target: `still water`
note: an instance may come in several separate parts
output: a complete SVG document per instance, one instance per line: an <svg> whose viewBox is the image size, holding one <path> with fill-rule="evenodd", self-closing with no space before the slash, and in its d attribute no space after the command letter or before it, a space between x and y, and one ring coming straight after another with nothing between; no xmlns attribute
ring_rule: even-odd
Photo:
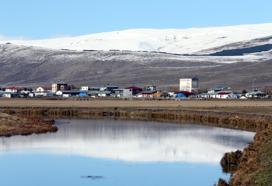
<svg viewBox="0 0 272 186"><path fill-rule="evenodd" d="M228 178L228 175L222 173L219 162L225 152L244 148L253 139L254 133L234 130L211 127L206 127L195 125L183 125L164 123L132 121L98 120L58 120L56 124L60 130L56 133L27 136L19 136L8 138L0 138L0 186L118 186L211 186L217 181L219 177Z"/></svg>

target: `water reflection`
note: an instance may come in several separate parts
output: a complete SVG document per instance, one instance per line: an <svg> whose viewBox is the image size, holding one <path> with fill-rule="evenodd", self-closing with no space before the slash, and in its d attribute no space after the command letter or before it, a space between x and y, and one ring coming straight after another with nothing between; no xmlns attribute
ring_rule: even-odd
<svg viewBox="0 0 272 186"><path fill-rule="evenodd" d="M60 130L54 134L33 135L26 137L18 136L10 138L0 138L0 155L8 152L25 153L46 153L64 155L73 155L90 157L95 158L102 158L132 162L178 162L218 164L224 153L230 151L244 148L249 141L253 140L254 133L234 130L210 127L205 127L194 125L180 125L150 122L130 121L96 120L61 120L56 122Z"/></svg>

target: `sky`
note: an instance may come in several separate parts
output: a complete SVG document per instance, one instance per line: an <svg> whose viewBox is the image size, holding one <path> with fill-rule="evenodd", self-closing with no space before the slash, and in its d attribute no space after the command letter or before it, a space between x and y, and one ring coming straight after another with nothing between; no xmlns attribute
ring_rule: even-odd
<svg viewBox="0 0 272 186"><path fill-rule="evenodd" d="M68 36L72 36L111 31L139 28L180 28L201 27L218 26L248 24L265 23L272 23L272 16L271 12L272 0L175 0L81 0L0 0L0 37L32 39L50 38Z"/></svg>

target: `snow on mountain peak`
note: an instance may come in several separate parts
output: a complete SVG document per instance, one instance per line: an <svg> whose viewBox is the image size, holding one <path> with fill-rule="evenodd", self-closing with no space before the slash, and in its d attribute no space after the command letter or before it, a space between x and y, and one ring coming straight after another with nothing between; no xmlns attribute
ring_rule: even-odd
<svg viewBox="0 0 272 186"><path fill-rule="evenodd" d="M178 29L134 29L119 31L101 33L81 36L49 39L37 40L2 40L1 43L10 42L14 44L30 46L34 46L55 49L84 50L120 50L143 51L152 51L183 54L192 54L197 52L230 44L240 42L266 37L272 36L272 23L265 24L245 25L220 27L200 28Z"/></svg>

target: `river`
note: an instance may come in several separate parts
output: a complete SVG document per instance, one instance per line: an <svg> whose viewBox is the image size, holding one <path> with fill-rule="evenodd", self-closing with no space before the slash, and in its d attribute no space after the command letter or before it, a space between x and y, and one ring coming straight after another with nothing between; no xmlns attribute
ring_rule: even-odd
<svg viewBox="0 0 272 186"><path fill-rule="evenodd" d="M9 138L0 138L0 175L1 185L6 186L16 186L20 185L29 186L88 186L90 185L101 186L212 186L215 184L220 177L226 179L230 176L222 172L219 162L225 152L233 151L239 149L243 149L249 142L253 140L254 133L250 132L188 124L179 124L152 122L134 121L106 120L57 120L56 124L60 130L56 133L52 133L27 136L17 136Z"/></svg>

